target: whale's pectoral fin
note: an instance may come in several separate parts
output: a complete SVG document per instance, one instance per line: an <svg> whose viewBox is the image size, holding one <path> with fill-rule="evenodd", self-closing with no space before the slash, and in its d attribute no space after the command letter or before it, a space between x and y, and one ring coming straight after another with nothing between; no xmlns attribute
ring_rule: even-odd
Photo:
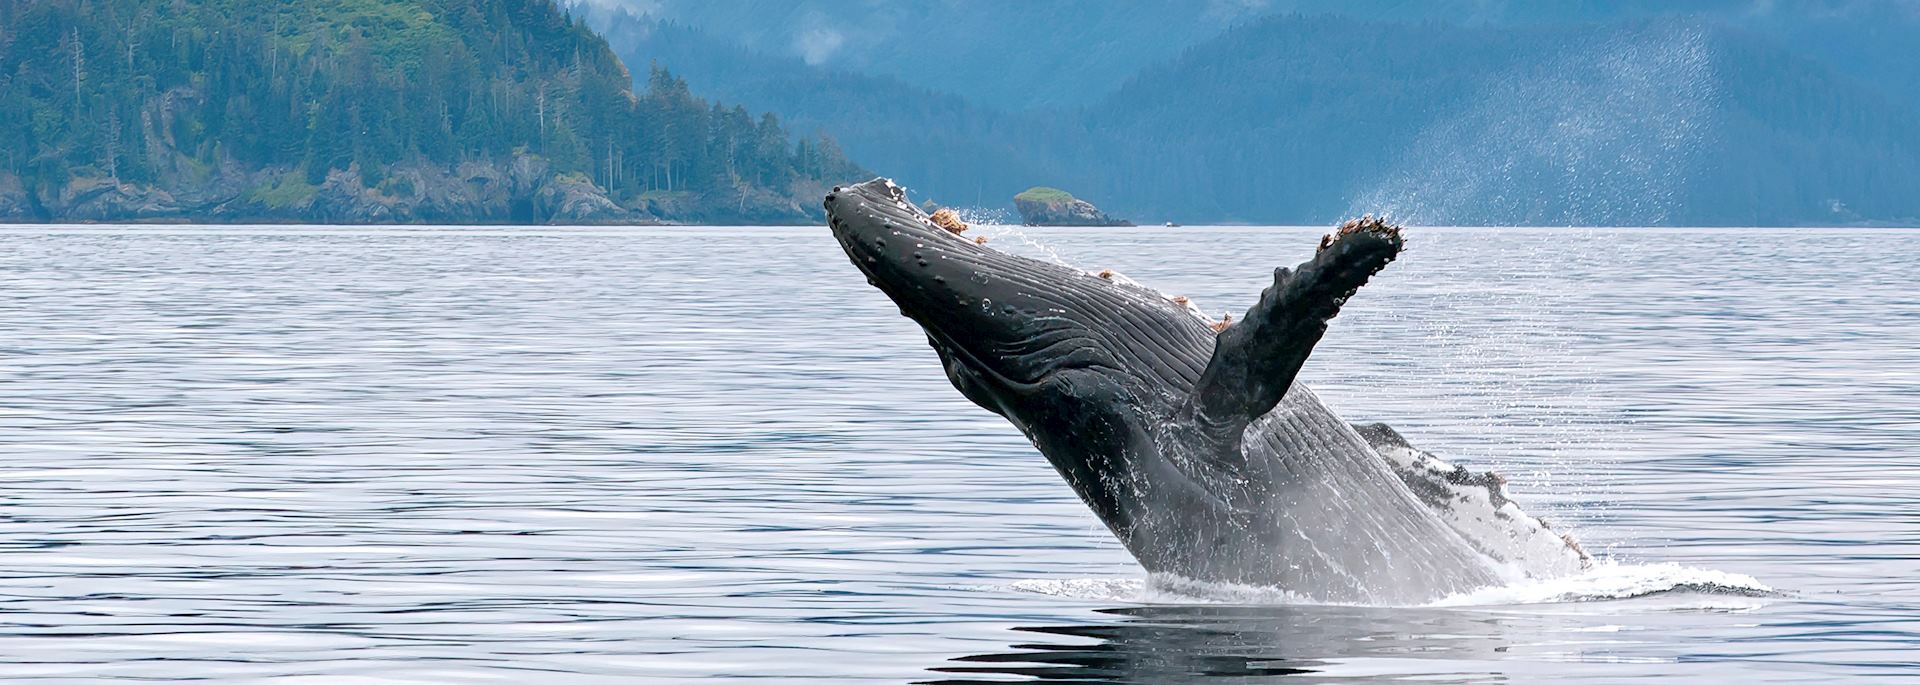
<svg viewBox="0 0 1920 685"><path fill-rule="evenodd" d="M1246 426L1272 409L1280 401L1344 302L1398 255L1404 244L1398 228L1380 219L1369 217L1348 222L1323 240L1316 256L1294 269L1278 268L1273 285L1266 289L1244 317L1218 334L1211 359L1187 403L1199 427L1212 437L1237 444Z"/></svg>
<svg viewBox="0 0 1920 685"><path fill-rule="evenodd" d="M1355 429L1424 505L1483 554L1500 562L1519 562L1519 567L1540 575L1558 575L1577 571L1591 564L1591 558L1570 535L1555 530L1545 520L1529 515L1508 497L1505 478L1493 472L1476 472L1449 463L1428 452L1414 447L1399 433L1384 423L1353 425Z"/></svg>

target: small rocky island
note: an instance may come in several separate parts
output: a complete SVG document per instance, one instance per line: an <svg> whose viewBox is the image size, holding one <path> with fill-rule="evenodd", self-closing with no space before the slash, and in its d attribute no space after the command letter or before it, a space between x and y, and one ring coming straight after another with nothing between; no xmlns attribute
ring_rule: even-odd
<svg viewBox="0 0 1920 685"><path fill-rule="evenodd" d="M1015 196L1014 203L1021 216L1024 224L1035 226L1133 226L1132 222L1107 215L1089 202L1077 198L1063 190L1047 187L1033 187Z"/></svg>

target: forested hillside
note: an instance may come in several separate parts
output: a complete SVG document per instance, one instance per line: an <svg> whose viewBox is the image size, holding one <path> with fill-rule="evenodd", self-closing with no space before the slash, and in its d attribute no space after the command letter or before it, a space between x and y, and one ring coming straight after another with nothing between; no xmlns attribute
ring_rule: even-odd
<svg viewBox="0 0 1920 685"><path fill-rule="evenodd" d="M829 141L810 137L795 142L772 114L759 115L695 98L685 83L662 70L643 75L645 88L636 98L631 75L597 35L547 0L328 0L304 3L220 0L0 0L0 158L0 220L136 220L384 222L640 222L658 220L789 222L817 218L823 187L862 175Z"/></svg>

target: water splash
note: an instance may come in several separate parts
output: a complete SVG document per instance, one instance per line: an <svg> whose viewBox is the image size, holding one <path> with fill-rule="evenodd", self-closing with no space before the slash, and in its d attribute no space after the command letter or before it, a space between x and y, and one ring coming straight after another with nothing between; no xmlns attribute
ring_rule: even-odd
<svg viewBox="0 0 1920 685"><path fill-rule="evenodd" d="M1782 595L1777 590L1747 575L1666 563L1656 564L1635 564L1601 561L1586 572L1566 577L1536 580L1453 595L1433 602L1431 606L1483 606L1561 603L1627 599L1674 593L1746 597L1769 597Z"/></svg>
<svg viewBox="0 0 1920 685"><path fill-rule="evenodd" d="M1501 269L1483 288L1423 291L1418 297L1360 301L1345 335L1322 343L1320 354L1365 353L1378 339L1411 333L1433 361L1413 385L1406 383L1405 370L1391 365L1369 366L1365 377L1308 374L1309 385L1331 388L1334 406L1351 409L1350 421L1383 421L1406 430L1416 446L1477 471L1490 470L1508 478L1526 510L1602 553L1582 528L1606 521L1614 514L1591 503L1610 492L1612 465L1636 454L1635 416L1603 375L1594 373L1594 346L1559 323L1567 310L1579 307L1586 284L1568 276L1630 248L1564 251L1548 243L1515 241L1493 234L1409 230L1411 250L1422 250L1431 237L1439 257L1415 261L1383 274L1382 281L1430 278L1467 256L1505 252L1524 266ZM1588 229L1554 229L1554 234L1597 243ZM1431 425L1441 413L1452 429L1438 431Z"/></svg>
<svg viewBox="0 0 1920 685"><path fill-rule="evenodd" d="M965 223L976 225L1005 226L1013 224L1009 221L1010 213L1004 209L979 207L971 207L967 208L952 208Z"/></svg>
<svg viewBox="0 0 1920 685"><path fill-rule="evenodd" d="M1039 259L1061 266L1083 270L1063 257L1055 248L1038 240L1019 226L1008 224L986 224L974 226L989 238L989 246L1008 253Z"/></svg>
<svg viewBox="0 0 1920 685"><path fill-rule="evenodd" d="M1602 45L1570 45L1556 61L1513 70L1467 101L1473 104L1423 131L1399 161L1387 168L1398 170L1358 195L1347 213L1384 212L1404 223L1423 225L1468 225L1488 223L1526 223L1536 225L1664 225L1671 220L1700 145L1715 93L1706 38L1700 30L1682 25L1634 30L1607 38Z"/></svg>
<svg viewBox="0 0 1920 685"><path fill-rule="evenodd" d="M1601 561L1582 573L1558 578L1526 581L1447 596L1425 605L1435 607L1469 607L1549 604L1631 599L1666 594L1686 594L1713 597L1775 597L1784 594L1748 575L1670 564L1632 564ZM1157 604L1282 605L1321 604L1281 588L1201 581L1155 573L1145 578L1084 578L1023 580L983 589L1035 594L1101 602Z"/></svg>

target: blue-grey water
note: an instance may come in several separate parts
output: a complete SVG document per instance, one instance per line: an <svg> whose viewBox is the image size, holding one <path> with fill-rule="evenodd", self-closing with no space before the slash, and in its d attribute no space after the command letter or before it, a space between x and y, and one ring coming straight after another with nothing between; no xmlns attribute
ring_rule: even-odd
<svg viewBox="0 0 1920 685"><path fill-rule="evenodd" d="M1308 382L1351 421L1384 421L1442 457L1508 474L1517 499L1569 528L1608 562L1590 576L1400 608L1278 605L1256 592L1151 583L1019 434L950 389L921 333L853 270L823 229L418 229L15 227L0 232L0 677L10 682L213 680L324 683L621 683L753 678L763 682L1740 682L1920 682L1920 231L1414 229L1409 252L1350 303L1307 368ZM985 230L1003 247L1118 271L1218 312L1247 306L1275 267L1310 255L1319 229Z"/></svg>

